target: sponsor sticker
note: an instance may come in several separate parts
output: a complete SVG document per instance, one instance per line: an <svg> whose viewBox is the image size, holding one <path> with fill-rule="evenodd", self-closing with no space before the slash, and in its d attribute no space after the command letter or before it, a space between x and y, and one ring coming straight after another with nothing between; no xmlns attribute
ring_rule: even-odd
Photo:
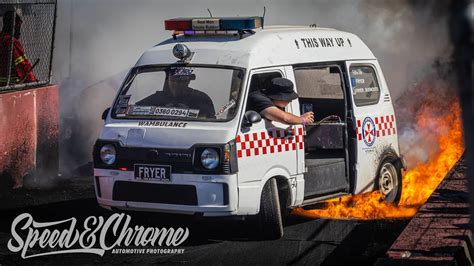
<svg viewBox="0 0 474 266"><path fill-rule="evenodd" d="M151 115L154 113L154 109L157 107L151 106L130 106L130 108L128 108L127 113L129 115Z"/></svg>
<svg viewBox="0 0 474 266"><path fill-rule="evenodd" d="M236 104L235 100L233 99L220 108L216 114L216 117L220 117L221 116Z"/></svg>

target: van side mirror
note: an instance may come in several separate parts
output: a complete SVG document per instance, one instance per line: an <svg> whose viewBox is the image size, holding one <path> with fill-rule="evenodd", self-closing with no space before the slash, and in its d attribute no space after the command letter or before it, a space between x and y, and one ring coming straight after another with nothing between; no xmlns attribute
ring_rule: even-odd
<svg viewBox="0 0 474 266"><path fill-rule="evenodd" d="M261 115L258 113L254 111L250 110L251 111L247 111L244 115L244 117L242 125L245 127L251 127L252 125L252 124L260 122L262 119Z"/></svg>
<svg viewBox="0 0 474 266"><path fill-rule="evenodd" d="M102 116L102 120L104 120L105 121L109 112L111 108L109 107L103 111Z"/></svg>

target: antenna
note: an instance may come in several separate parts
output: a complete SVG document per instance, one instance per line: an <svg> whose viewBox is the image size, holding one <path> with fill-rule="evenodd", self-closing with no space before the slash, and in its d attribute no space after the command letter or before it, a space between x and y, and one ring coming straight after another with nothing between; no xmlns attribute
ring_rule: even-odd
<svg viewBox="0 0 474 266"><path fill-rule="evenodd" d="M262 30L264 27L264 20L266 12L266 8L264 5L263 9L262 22Z"/></svg>
<svg viewBox="0 0 474 266"><path fill-rule="evenodd" d="M211 19L213 16L209 8L207 8L207 11L209 12Z"/></svg>

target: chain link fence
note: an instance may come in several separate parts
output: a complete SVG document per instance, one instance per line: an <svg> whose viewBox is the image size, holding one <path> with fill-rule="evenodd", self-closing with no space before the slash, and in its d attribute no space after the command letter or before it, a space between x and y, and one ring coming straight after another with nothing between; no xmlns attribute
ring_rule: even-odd
<svg viewBox="0 0 474 266"><path fill-rule="evenodd" d="M11 90L17 90L45 85L50 83L56 13L57 0L1 0L0 7L0 30L0 91Z"/></svg>

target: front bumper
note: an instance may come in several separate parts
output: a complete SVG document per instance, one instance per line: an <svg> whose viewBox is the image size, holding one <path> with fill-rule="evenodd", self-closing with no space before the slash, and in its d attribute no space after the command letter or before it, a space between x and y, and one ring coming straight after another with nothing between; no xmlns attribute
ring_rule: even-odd
<svg viewBox="0 0 474 266"><path fill-rule="evenodd" d="M162 182L150 180L135 180L133 171L125 171L106 169L94 169L96 197L99 204L103 207L109 209L162 212L186 214L197 214L205 216L229 216L237 214L238 206L237 174L227 175L174 174L171 177L171 182Z"/></svg>

